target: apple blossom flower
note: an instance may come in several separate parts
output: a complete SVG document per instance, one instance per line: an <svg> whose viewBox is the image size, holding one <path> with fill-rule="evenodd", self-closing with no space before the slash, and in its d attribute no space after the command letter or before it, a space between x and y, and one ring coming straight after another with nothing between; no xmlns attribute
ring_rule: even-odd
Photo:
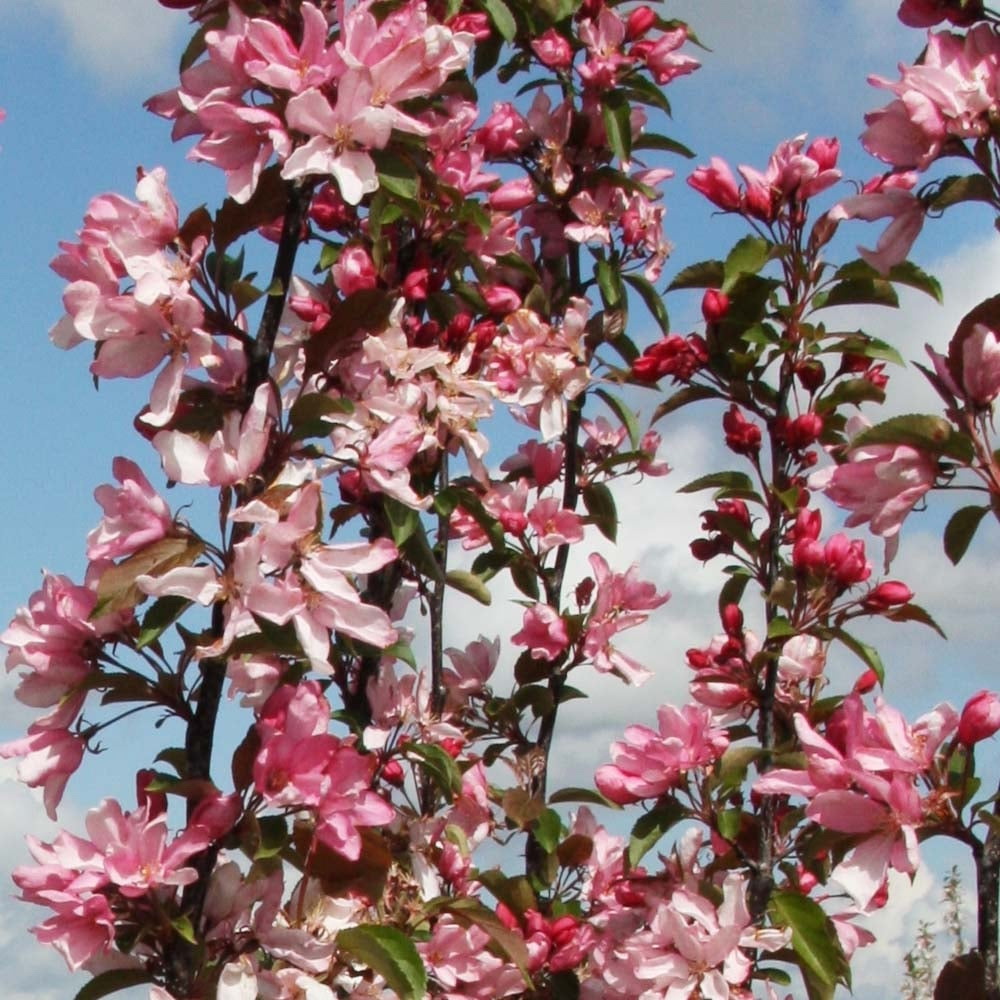
<svg viewBox="0 0 1000 1000"><path fill-rule="evenodd" d="M993 692L984 690L978 692L968 700L962 711L958 727L958 741L966 747L971 747L976 743L992 736L1000 729L1000 698Z"/></svg>
<svg viewBox="0 0 1000 1000"><path fill-rule="evenodd" d="M622 805L660 796L678 783L688 770L708 768L728 747L729 739L725 730L717 727L712 712L702 706L686 705L680 708L665 704L658 709L658 732L640 724L626 727L623 741L615 741L611 747L612 763L599 768L595 776L596 786L607 798Z"/></svg>

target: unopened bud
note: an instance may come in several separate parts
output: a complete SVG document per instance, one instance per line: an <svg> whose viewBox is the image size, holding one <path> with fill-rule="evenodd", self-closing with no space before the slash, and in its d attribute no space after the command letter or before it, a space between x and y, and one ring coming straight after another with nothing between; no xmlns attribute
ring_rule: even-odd
<svg viewBox="0 0 1000 1000"><path fill-rule="evenodd" d="M996 693L983 690L972 696L963 708L958 729L958 741L967 747L994 735L1000 728L1000 697Z"/></svg>
<svg viewBox="0 0 1000 1000"><path fill-rule="evenodd" d="M719 289L709 288L704 293L701 306L702 314L706 322L711 323L719 322L728 312L730 305L730 298Z"/></svg>

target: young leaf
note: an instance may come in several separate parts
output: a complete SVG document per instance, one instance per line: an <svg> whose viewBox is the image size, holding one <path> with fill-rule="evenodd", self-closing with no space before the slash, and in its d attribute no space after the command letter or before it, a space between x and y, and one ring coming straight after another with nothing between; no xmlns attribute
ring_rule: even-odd
<svg viewBox="0 0 1000 1000"><path fill-rule="evenodd" d="M617 809L622 809L619 805L612 802L597 791L592 789L573 787L565 787L549 795L549 804L573 803L582 802Z"/></svg>
<svg viewBox="0 0 1000 1000"><path fill-rule="evenodd" d="M831 921L818 903L797 892L775 892L771 898L770 906L776 923L792 930L792 947L804 967L812 972L822 983L831 986L841 983L849 985L850 971Z"/></svg>
<svg viewBox="0 0 1000 1000"><path fill-rule="evenodd" d="M632 828L626 856L626 869L633 869L650 849L654 847L668 830L687 815L687 810L673 798L639 818Z"/></svg>
<svg viewBox="0 0 1000 1000"><path fill-rule="evenodd" d="M336 941L338 949L349 954L382 976L390 987L403 1000L424 1000L427 989L427 976L425 968L411 938L396 928L371 924L364 924L342 930L337 934Z"/></svg>
<svg viewBox="0 0 1000 1000"><path fill-rule="evenodd" d="M674 278L666 290L701 288L720 288L725 278L725 268L722 262L717 260L709 260L696 263L683 268Z"/></svg>
<svg viewBox="0 0 1000 1000"><path fill-rule="evenodd" d="M168 596L156 599L144 616L135 647L140 650L151 644L185 612L192 602L186 598L175 596Z"/></svg>
<svg viewBox="0 0 1000 1000"><path fill-rule="evenodd" d="M616 505L611 491L605 483L593 483L583 488L581 495L589 516L602 534L612 542L616 542L618 523Z"/></svg>
<svg viewBox="0 0 1000 1000"><path fill-rule="evenodd" d="M961 508L952 515L947 524L944 533L944 551L952 563L957 565L967 550L983 518L989 511L989 506L981 506L972 505Z"/></svg>
<svg viewBox="0 0 1000 1000"><path fill-rule="evenodd" d="M152 982L153 978L148 971L140 969L112 969L94 976L75 994L75 1000L97 1000L118 991Z"/></svg>
<svg viewBox="0 0 1000 1000"><path fill-rule="evenodd" d="M627 161L631 159L632 146L631 111L630 102L621 90L611 90L601 95L602 114L609 146L620 161Z"/></svg>
<svg viewBox="0 0 1000 1000"><path fill-rule="evenodd" d="M669 317L662 297L645 277L639 274L626 274L622 276L624 281L637 291L644 302L663 333L668 333L670 328Z"/></svg>
<svg viewBox="0 0 1000 1000"><path fill-rule="evenodd" d="M677 489L679 493L692 493L707 489L719 489L729 492L754 493L753 483L747 474L737 471L725 471L704 475Z"/></svg>
<svg viewBox="0 0 1000 1000"><path fill-rule="evenodd" d="M451 800L461 792L462 780L461 772L452 757L442 748L432 744L407 744L406 749L407 756L416 756L420 761L421 765L431 776L447 799Z"/></svg>
<svg viewBox="0 0 1000 1000"><path fill-rule="evenodd" d="M971 462L974 457L973 445L968 437L954 430L951 424L942 417L924 414L908 414L891 418L864 431L853 440L852 447L883 443L908 445L935 455L947 456L962 462Z"/></svg>
<svg viewBox="0 0 1000 1000"><path fill-rule="evenodd" d="M757 274L768 261L774 248L768 240L752 235L748 235L740 240L729 253L724 264L724 280L721 287L726 292L732 289L741 276L748 274Z"/></svg>
<svg viewBox="0 0 1000 1000"><path fill-rule="evenodd" d="M509 42L515 38L517 31L516 22L509 7L501 0L481 0L482 4L500 35Z"/></svg>
<svg viewBox="0 0 1000 1000"><path fill-rule="evenodd" d="M480 577L473 573L462 570L449 570L446 574L446 581L448 585L471 597L483 605L489 606L492 600L492 596L489 589Z"/></svg>

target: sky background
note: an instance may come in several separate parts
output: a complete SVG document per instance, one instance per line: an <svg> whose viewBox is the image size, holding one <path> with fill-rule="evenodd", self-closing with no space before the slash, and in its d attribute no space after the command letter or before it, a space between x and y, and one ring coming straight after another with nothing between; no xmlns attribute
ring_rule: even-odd
<svg viewBox="0 0 1000 1000"><path fill-rule="evenodd" d="M171 145L168 125L141 110L143 99L176 83L176 61L187 37L186 18L147 0L0 0L0 104L9 116L0 129L0 318L0 465L5 473L0 491L0 619L7 620L38 586L40 568L82 577L84 538L99 518L91 491L110 478L111 458L123 453L155 472L152 454L131 428L131 418L144 401L145 385L109 381L93 391L85 348L64 354L49 343L46 332L60 315L61 280L47 269L60 239L72 239L91 196L111 189L132 197L136 167L166 166L182 215L203 202L217 204L223 184L214 169L184 161L185 146ZM696 76L672 84L673 135L698 152L697 164L715 155L762 168L777 141L803 133L840 137L844 175L864 180L879 170L856 142L865 111L886 103L886 95L865 83L869 72L895 78L897 61L913 59L923 38L897 24L889 0L690 0L664 6L665 14L687 18L711 51ZM687 414L660 428L672 475L620 493L621 535L617 549L595 544L622 570L632 561L674 597L635 638L631 651L657 674L640 694L602 677L586 685L593 700L570 703L556 747L553 784L586 784L627 721L653 722L655 704L685 699L684 649L706 643L718 628L714 607L718 578L695 563L686 549L708 497L677 496L675 489L712 467L724 467L716 427ZM944 699L959 705L978 688L995 686L1000 617L996 614L998 531L986 522L977 548L956 570L942 556L940 537L948 507L936 500L929 512L909 519L892 576L906 580L952 638L949 644L917 626L885 626L870 631L889 667L886 697L913 718ZM989 277L1000 272L1000 244L989 220L964 207L928 227L912 257L942 280L947 299L942 308L920 295L904 295L900 311L839 312L845 328L860 324L918 359L926 341L942 350L963 313L997 289ZM895 993L918 920L939 917L940 872L957 858L931 845L924 852L933 865L869 923L881 942L855 961L855 996L870 1000ZM0 883L0 954L8 1000L55 1000L77 989L58 958L23 933L42 913L12 900ZM675 160L678 177L667 190L668 234L677 247L664 279L686 264L723 253L741 233L730 220L710 216L707 204L682 182L690 165ZM108 736L109 752L88 763L59 810L61 825L78 830L85 810L106 794L132 802L131 774L148 759L129 752L143 731ZM13 782L14 764L0 761L0 858L6 870L28 860L21 840L28 831L49 840L53 832L34 794ZM934 408L934 398L914 371L893 373L892 412ZM0 740L18 737L30 718L11 698L12 679L0 678ZM521 612L498 591L487 622L480 611L473 620L488 634L511 635ZM686 333L699 319L697 296L668 299L675 329ZM873 246L880 228L856 224L839 245L846 260L857 242ZM981 763L999 770L996 744L982 747ZM449 641L463 645L474 637L453 626ZM843 679L858 669L845 661L831 667ZM878 557L881 544L869 538L869 552Z"/></svg>

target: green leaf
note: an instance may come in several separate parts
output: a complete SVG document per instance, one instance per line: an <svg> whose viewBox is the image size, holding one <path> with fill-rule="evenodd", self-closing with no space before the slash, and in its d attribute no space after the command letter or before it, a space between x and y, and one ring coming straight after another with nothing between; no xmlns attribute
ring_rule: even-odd
<svg viewBox="0 0 1000 1000"><path fill-rule="evenodd" d="M281 816L262 816L257 819L259 830L259 842L252 860L259 860L280 855L282 851L288 844L288 827L285 818Z"/></svg>
<svg viewBox="0 0 1000 1000"><path fill-rule="evenodd" d="M171 925L176 933L185 941L192 945L196 945L200 942L194 927L189 917L185 914L181 914L171 920Z"/></svg>
<svg viewBox="0 0 1000 1000"><path fill-rule="evenodd" d="M817 401L814 409L821 414L829 413L844 404L853 405L858 405L863 402L883 402L886 392L867 379L863 378L852 378L837 382L833 389Z"/></svg>
<svg viewBox="0 0 1000 1000"><path fill-rule="evenodd" d="M965 554L983 518L989 511L990 507L973 505L961 508L952 515L947 524L944 533L944 551L952 563L957 565Z"/></svg>
<svg viewBox="0 0 1000 1000"><path fill-rule="evenodd" d="M471 597L484 606L489 606L492 601L492 594L482 579L474 573L462 570L448 570L445 577L448 585Z"/></svg>
<svg viewBox="0 0 1000 1000"><path fill-rule="evenodd" d="M580 6L582 0L535 0L535 6L538 11L544 13L550 23L561 21L575 13Z"/></svg>
<svg viewBox="0 0 1000 1000"><path fill-rule="evenodd" d="M878 679L880 686L884 686L885 670L884 665L878 652L871 646L863 642L841 629L834 629L833 636L838 639L861 659L865 665L874 671Z"/></svg>
<svg viewBox="0 0 1000 1000"><path fill-rule="evenodd" d="M678 492L683 494L696 492L706 489L717 489L742 493L754 493L753 482L747 474L737 471L724 471L708 474L698 478L679 488Z"/></svg>
<svg viewBox="0 0 1000 1000"><path fill-rule="evenodd" d="M655 846L668 830L687 815L688 811L675 799L670 799L639 818L633 826L626 855L626 869L633 869L650 849Z"/></svg>
<svg viewBox="0 0 1000 1000"><path fill-rule="evenodd" d="M609 487L603 483L593 483L584 487L580 494L589 516L600 532L611 542L616 542L618 524L617 511L613 495Z"/></svg>
<svg viewBox="0 0 1000 1000"><path fill-rule="evenodd" d="M734 841L739 834L742 822L742 810L735 808L718 811L716 818L716 824L719 834L728 841Z"/></svg>
<svg viewBox="0 0 1000 1000"><path fill-rule="evenodd" d="M687 158L694 158L696 154L685 145L664 135L655 133L642 133L633 143L633 150L650 149L675 153Z"/></svg>
<svg viewBox="0 0 1000 1000"><path fill-rule="evenodd" d="M622 807L608 799L596 790L579 787L567 787L558 790L550 795L548 800L550 804L573 803L582 802L620 810Z"/></svg>
<svg viewBox="0 0 1000 1000"><path fill-rule="evenodd" d="M413 166L395 154L382 150L372 150L370 154L375 162L378 175L379 186L391 194L408 201L416 201L419 197L420 187L419 178Z"/></svg>
<svg viewBox="0 0 1000 1000"><path fill-rule="evenodd" d="M719 260L709 260L696 263L683 268L674 278L668 287L668 291L679 289L720 288L725 280L725 265Z"/></svg>
<svg viewBox="0 0 1000 1000"><path fill-rule="evenodd" d="M354 409L354 404L349 399L332 397L324 393L308 393L298 398L289 412L289 427L296 440L311 436L327 436L331 430L331 423L328 418L339 415L350 414Z"/></svg>
<svg viewBox="0 0 1000 1000"><path fill-rule="evenodd" d="M683 407L690 403L720 397L718 392L706 386L690 385L680 389L657 406L650 422L651 426L670 413Z"/></svg>
<svg viewBox="0 0 1000 1000"><path fill-rule="evenodd" d="M613 266L605 259L599 258L595 265L595 275L605 308L615 310L620 308L625 300L625 296L621 274L618 268Z"/></svg>
<svg viewBox="0 0 1000 1000"><path fill-rule="evenodd" d="M843 305L878 305L898 308L899 302L897 293L890 282L881 278L860 278L840 281L826 292L816 295L813 300L814 310Z"/></svg>
<svg viewBox="0 0 1000 1000"><path fill-rule="evenodd" d="M537 842L546 853L553 853L558 845L561 833L561 819L558 813L552 809L547 809L532 823L532 832Z"/></svg>
<svg viewBox="0 0 1000 1000"><path fill-rule="evenodd" d="M768 639L782 638L789 637L796 635L797 631L787 618L781 616L777 616L768 623L767 632Z"/></svg>
<svg viewBox="0 0 1000 1000"><path fill-rule="evenodd" d="M908 260L892 267L888 275L889 280L896 284L902 284L923 292L933 298L939 303L943 303L943 294L939 281Z"/></svg>
<svg viewBox="0 0 1000 1000"><path fill-rule="evenodd" d="M439 788L449 801L461 793L462 779L461 772L453 758L441 747L431 744L406 744L405 751L408 757L413 756L418 758L422 766L436 782Z"/></svg>
<svg viewBox="0 0 1000 1000"><path fill-rule="evenodd" d="M850 984L850 970L839 943L833 924L818 903L798 892L774 892L771 897L770 908L776 924L792 929L792 947L804 969L808 969L825 985Z"/></svg>
<svg viewBox="0 0 1000 1000"><path fill-rule="evenodd" d="M405 505L391 497L386 496L384 500L384 509L388 521L393 542L398 546L404 545L411 536L421 527L419 513L418 511Z"/></svg>
<svg viewBox="0 0 1000 1000"><path fill-rule="evenodd" d="M483 6L497 30L505 40L509 42L513 40L517 33L517 24L509 7L501 0L480 0Z"/></svg>
<svg viewBox="0 0 1000 1000"><path fill-rule="evenodd" d="M641 433L636 415L620 398L598 387L594 393L603 400L619 419L628 432L630 442L633 449L638 449L640 445Z"/></svg>
<svg viewBox="0 0 1000 1000"><path fill-rule="evenodd" d="M193 602L185 598L177 596L167 596L156 599L144 615L138 638L136 642L136 649L141 650L156 640L190 607Z"/></svg>
<svg viewBox="0 0 1000 1000"><path fill-rule="evenodd" d="M729 253L723 266L724 278L721 287L724 292L731 290L741 276L748 274L754 275L760 271L771 257L774 247L770 241L758 236L748 235L739 241Z"/></svg>
<svg viewBox="0 0 1000 1000"><path fill-rule="evenodd" d="M420 957L410 937L394 927L367 924L341 930L336 937L336 944L339 950L346 952L384 978L391 989L397 993L402 1000L424 1000L427 989L427 974Z"/></svg>
<svg viewBox="0 0 1000 1000"><path fill-rule="evenodd" d="M135 969L113 969L94 976L75 994L75 1000L97 1000L110 994L128 988L154 982L151 974L145 970Z"/></svg>
<svg viewBox="0 0 1000 1000"><path fill-rule="evenodd" d="M966 201L980 201L992 204L996 204L996 198L989 180L982 173L964 176L951 176L943 179L928 206L931 210L941 210Z"/></svg>
<svg viewBox="0 0 1000 1000"><path fill-rule="evenodd" d="M572 970L563 970L550 976L549 981L549 990L552 1000L579 1000L580 992L580 981Z"/></svg>
<svg viewBox="0 0 1000 1000"><path fill-rule="evenodd" d="M891 418L866 430L853 439L851 448L859 448L872 444L903 444L936 455L953 458L963 463L971 463L974 458L973 444L969 438L955 430L949 422L941 417L924 414L909 414Z"/></svg>
<svg viewBox="0 0 1000 1000"><path fill-rule="evenodd" d="M630 161L632 151L631 118L631 105L626 95L620 90L611 90L601 95L602 115L609 146L620 161Z"/></svg>
<svg viewBox="0 0 1000 1000"><path fill-rule="evenodd" d="M662 297L645 277L639 274L623 274L623 280L637 291L664 334L668 333L670 328L668 313Z"/></svg>

